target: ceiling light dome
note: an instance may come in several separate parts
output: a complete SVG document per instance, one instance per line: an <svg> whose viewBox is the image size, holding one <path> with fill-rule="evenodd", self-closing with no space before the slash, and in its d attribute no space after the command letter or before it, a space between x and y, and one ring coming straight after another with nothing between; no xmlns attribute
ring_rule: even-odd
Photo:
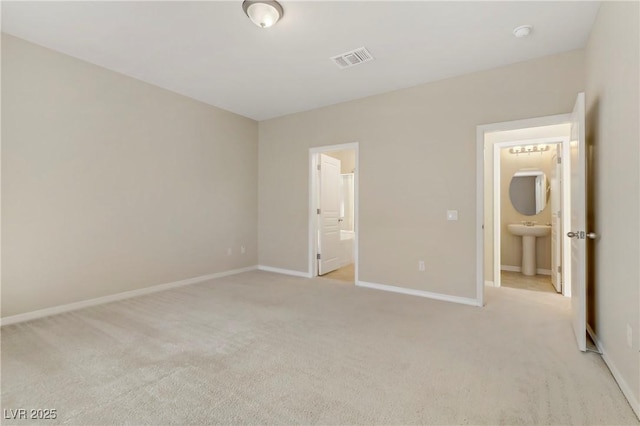
<svg viewBox="0 0 640 426"><path fill-rule="evenodd" d="M253 23L262 28L267 28L273 26L283 15L283 8L277 1L271 0L245 0L242 5L245 14L250 18Z"/></svg>

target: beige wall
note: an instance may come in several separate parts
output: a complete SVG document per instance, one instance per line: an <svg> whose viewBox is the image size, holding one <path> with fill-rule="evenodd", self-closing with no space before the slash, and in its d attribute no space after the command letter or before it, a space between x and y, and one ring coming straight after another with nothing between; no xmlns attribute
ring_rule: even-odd
<svg viewBox="0 0 640 426"><path fill-rule="evenodd" d="M476 298L476 125L564 113L571 110L577 93L583 90L583 50L563 54L436 82L363 99L260 122L259 165L259 262L263 265L306 272L308 267L308 148L356 141L360 143L359 189L359 242L360 280L471 298ZM445 220L447 209L459 210L458 222ZM418 260L426 261L426 272L418 272Z"/></svg>
<svg viewBox="0 0 640 426"><path fill-rule="evenodd" d="M353 173L355 169L355 150L342 150L338 151L325 152L324 154L328 155L341 161L341 174Z"/></svg>
<svg viewBox="0 0 640 426"><path fill-rule="evenodd" d="M640 396L640 256L640 110L639 24L640 4L636 2L603 2L601 6L587 45L587 84L586 89L587 111L587 141L592 158L590 205L595 215L589 218L590 228L601 236L594 244L588 292L588 321L600 340L609 363L617 371L620 386L635 403L634 410L640 415L638 403ZM626 342L627 324L632 327L633 347L628 347Z"/></svg>
<svg viewBox="0 0 640 426"><path fill-rule="evenodd" d="M531 216L526 216L520 213L513 207L509 195L510 183L514 173L523 168L533 168L541 170L545 173L549 182L552 172L552 165L554 150L530 155L526 154L516 155L509 153L507 149L501 149L501 217L501 265L522 267L522 237L512 235L507 228L508 223L520 223L524 221L536 221L539 225L551 224L551 218L550 197L546 208L541 213ZM551 269L551 236L536 238L536 261L538 269Z"/></svg>
<svg viewBox="0 0 640 426"><path fill-rule="evenodd" d="M494 252L493 235L493 224L494 218L493 213L494 205L493 192L494 164L493 151L495 143L506 142L510 142L522 140L542 138L561 138L570 136L570 124L562 124L519 129L487 133L485 136L484 146L485 150L484 163L484 265L484 275L485 282L493 283ZM584 80L584 76L576 75L576 79ZM568 113L572 108L563 113Z"/></svg>
<svg viewBox="0 0 640 426"><path fill-rule="evenodd" d="M2 49L2 317L256 264L257 260L257 122L3 34ZM245 255L238 254L241 244L248 248ZM231 257L225 253L228 247L234 249Z"/></svg>

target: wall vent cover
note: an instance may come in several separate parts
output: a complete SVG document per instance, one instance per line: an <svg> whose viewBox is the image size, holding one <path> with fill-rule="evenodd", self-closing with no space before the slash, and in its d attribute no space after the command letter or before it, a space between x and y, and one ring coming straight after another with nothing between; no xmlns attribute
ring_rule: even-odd
<svg viewBox="0 0 640 426"><path fill-rule="evenodd" d="M374 60L373 56L371 54L365 47L363 47L332 57L331 59L338 67L342 69L351 67L362 63L367 62Z"/></svg>

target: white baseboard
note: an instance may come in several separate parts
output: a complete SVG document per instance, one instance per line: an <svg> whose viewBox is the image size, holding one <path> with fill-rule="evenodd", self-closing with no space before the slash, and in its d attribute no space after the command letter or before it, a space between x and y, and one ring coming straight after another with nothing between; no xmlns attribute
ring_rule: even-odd
<svg viewBox="0 0 640 426"><path fill-rule="evenodd" d="M262 265L258 265L256 269L263 271L276 273L281 274L294 276L307 278L311 278L311 274L307 272L304 272L273 267Z"/></svg>
<svg viewBox="0 0 640 426"><path fill-rule="evenodd" d="M503 271L517 272L521 272L521 267L518 266L502 265L501 264L500 269Z"/></svg>
<svg viewBox="0 0 640 426"><path fill-rule="evenodd" d="M587 331L590 336L596 345L597 349L601 352L602 358L609 369L624 395L628 401L636 415L640 420L640 403L637 398L639 396L634 395L630 386L624 379L612 361L608 356L606 351L596 334L589 324L587 327Z"/></svg>
<svg viewBox="0 0 640 426"><path fill-rule="evenodd" d="M48 308L10 316L0 319L0 325L3 326L23 322L80 309L112 302L152 293L158 292L214 279L228 276L250 271L257 269L257 265L216 273L191 278L182 280L119 293L115 294Z"/></svg>
<svg viewBox="0 0 640 426"><path fill-rule="evenodd" d="M500 269L504 271L517 272L521 272L522 270L523 269L519 266L503 265L501 265ZM551 270L547 269L538 268L537 270L536 268L536 274L543 275L551 275Z"/></svg>
<svg viewBox="0 0 640 426"><path fill-rule="evenodd" d="M485 280L484 283L485 286L495 287L495 283L496 282L492 281Z"/></svg>
<svg viewBox="0 0 640 426"><path fill-rule="evenodd" d="M474 306L481 306L479 301L476 299L467 298L436 293L413 289L382 284L373 283L361 281L357 281L356 286L398 293L429 298L432 299Z"/></svg>

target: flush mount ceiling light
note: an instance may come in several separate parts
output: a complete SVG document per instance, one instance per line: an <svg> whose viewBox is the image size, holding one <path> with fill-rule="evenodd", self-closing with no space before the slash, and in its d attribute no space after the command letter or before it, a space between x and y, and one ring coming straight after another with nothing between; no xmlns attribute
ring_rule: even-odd
<svg viewBox="0 0 640 426"><path fill-rule="evenodd" d="M518 27L513 30L513 33L515 37L520 38L526 37L531 34L532 29L532 25L523 25Z"/></svg>
<svg viewBox="0 0 640 426"><path fill-rule="evenodd" d="M262 28L267 28L273 26L283 15L283 8L277 1L269 0L244 0L242 6L245 13L251 20L253 23Z"/></svg>

